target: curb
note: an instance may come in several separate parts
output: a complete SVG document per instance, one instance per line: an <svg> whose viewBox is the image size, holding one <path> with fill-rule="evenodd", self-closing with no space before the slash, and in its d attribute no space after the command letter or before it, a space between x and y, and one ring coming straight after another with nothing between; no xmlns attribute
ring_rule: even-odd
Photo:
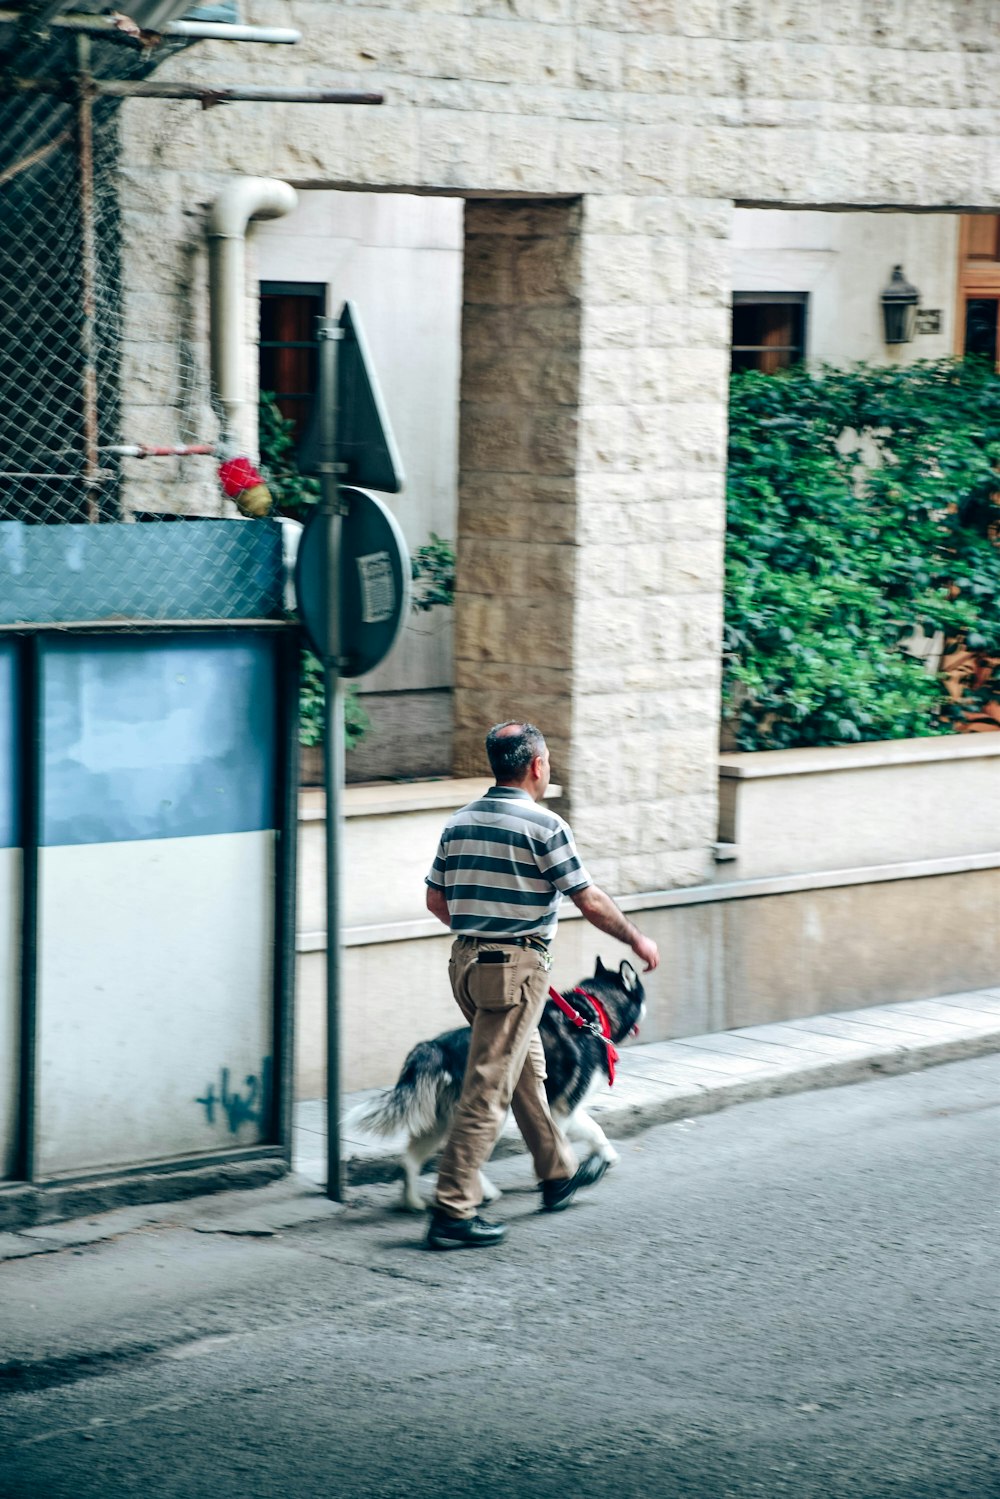
<svg viewBox="0 0 1000 1499"><path fill-rule="evenodd" d="M0 1191L0 1232L12 1233L140 1205L174 1203L210 1194L257 1189L282 1179L289 1170L283 1158L262 1158L186 1170L180 1162L174 1170L152 1171L69 1184L19 1185Z"/></svg>

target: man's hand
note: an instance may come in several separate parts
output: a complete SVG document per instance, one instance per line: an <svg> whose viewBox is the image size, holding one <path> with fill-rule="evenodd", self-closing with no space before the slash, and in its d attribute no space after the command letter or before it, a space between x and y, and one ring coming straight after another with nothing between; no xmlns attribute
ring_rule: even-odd
<svg viewBox="0 0 1000 1499"><path fill-rule="evenodd" d="M655 941L636 930L636 936L631 945L634 953L645 965L645 972L653 971L658 965L659 961L658 947Z"/></svg>
<svg viewBox="0 0 1000 1499"><path fill-rule="evenodd" d="M601 931L628 945L645 965L645 971L650 972L658 966L659 957L657 944L642 933L620 910L611 898L597 886L592 885L573 893L570 897L587 920Z"/></svg>

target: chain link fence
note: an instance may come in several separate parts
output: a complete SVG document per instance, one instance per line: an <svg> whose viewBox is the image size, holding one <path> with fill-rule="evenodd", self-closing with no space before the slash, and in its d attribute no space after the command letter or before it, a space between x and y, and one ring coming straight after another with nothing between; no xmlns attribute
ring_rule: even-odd
<svg viewBox="0 0 1000 1499"><path fill-rule="evenodd" d="M237 522L218 486L214 448L219 426L212 406L206 348L187 339L181 324L160 332L154 396L144 405L123 391L123 373L132 385L145 348L128 342L122 259L123 194L119 142L120 100L92 95L86 79L139 80L178 48L163 42L155 50L54 32L49 39L9 51L0 96L0 625L94 619L257 618L281 611L281 532L277 522ZM178 519L179 499L193 490L200 498L198 524L167 526L141 523ZM124 396L130 400L129 437L123 437ZM188 449L181 459L149 449ZM173 295L164 305L178 308L184 299ZM163 290L145 280L144 292Z"/></svg>

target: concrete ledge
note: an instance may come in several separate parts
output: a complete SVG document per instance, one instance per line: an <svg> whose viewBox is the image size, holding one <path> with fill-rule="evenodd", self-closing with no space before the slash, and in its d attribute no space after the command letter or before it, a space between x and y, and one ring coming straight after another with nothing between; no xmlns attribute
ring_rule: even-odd
<svg viewBox="0 0 1000 1499"><path fill-rule="evenodd" d="M1000 734L984 733L818 748L721 755L719 841L736 845L736 857L718 866L718 880L741 880L858 867L875 867L985 854L1000 849Z"/></svg>
<svg viewBox="0 0 1000 1499"><path fill-rule="evenodd" d="M445 778L418 781L358 783L344 787L342 802L344 818L386 816L430 810L456 810L485 793L493 783L491 777ZM325 791L311 787L300 793L299 822L325 821ZM562 787L551 783L545 795L546 800L558 800L562 794Z"/></svg>
<svg viewBox="0 0 1000 1499"><path fill-rule="evenodd" d="M442 826L450 814L482 794L492 783L487 777L408 782L359 784L345 788L342 861L345 874L343 885L343 923L348 929L408 922L426 915L424 879L436 852ZM300 795L298 853L299 908L298 919L301 932L312 935L325 925L325 793L320 790L307 790ZM562 788L551 785L546 800L558 800ZM315 951L313 944L299 950Z"/></svg>
<svg viewBox="0 0 1000 1499"><path fill-rule="evenodd" d="M838 870L817 870L791 875L780 875L615 897L618 905L627 913L701 905L820 890L960 874L1000 868L1000 851ZM431 916L408 920L344 928L342 946L354 947L448 936L438 921ZM297 933L296 946L297 952L313 952L326 950L326 932L320 930ZM580 912L567 900L560 909L560 923L582 919Z"/></svg>
<svg viewBox="0 0 1000 1499"><path fill-rule="evenodd" d="M173 1202L214 1193L257 1188L276 1181L289 1173L284 1159L269 1157L187 1169L180 1165L175 1169L116 1176L110 1173L101 1179L75 1183L0 1186L0 1232L12 1233L86 1215L98 1214L139 1204Z"/></svg>
<svg viewBox="0 0 1000 1499"><path fill-rule="evenodd" d="M626 898L622 903L659 946L663 961L647 981L647 1014L642 1041L655 1043L853 1009L866 1003L883 1005L991 987L1000 975L1000 863L995 856L964 872L934 873L924 865L907 877L891 866L873 880L865 873L831 873L780 893L771 881L670 892ZM384 1086L396 1078L403 1057L418 1040L455 1025L456 1013L447 978L448 933L428 917L423 924L353 933L343 953L342 1057L347 1090ZM299 1097L316 1098L323 1094L325 975L321 936L316 933L314 950L299 953L299 1002L296 1049ZM562 921L554 955L553 981L564 989L592 972L596 954L614 966L630 953L579 918Z"/></svg>
<svg viewBox="0 0 1000 1499"><path fill-rule="evenodd" d="M492 782L487 778L445 779L397 783L389 782L358 783L344 788L342 805L344 818L388 816L409 812L456 809L483 793ZM300 794L299 821L325 821L325 792L320 789L307 789Z"/></svg>
<svg viewBox="0 0 1000 1499"><path fill-rule="evenodd" d="M724 753L719 758L720 779L756 780L860 770L866 768L1000 758L1000 734L982 734L959 734L902 740L874 741L851 745L756 752Z"/></svg>

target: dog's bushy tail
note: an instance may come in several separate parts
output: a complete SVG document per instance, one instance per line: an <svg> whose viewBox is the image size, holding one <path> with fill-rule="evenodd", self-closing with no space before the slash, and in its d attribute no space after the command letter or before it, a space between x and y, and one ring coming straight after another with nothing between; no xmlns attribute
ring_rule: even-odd
<svg viewBox="0 0 1000 1499"><path fill-rule="evenodd" d="M418 1043L407 1056L395 1087L377 1094L356 1107L342 1122L346 1133L352 1129L380 1138L387 1138L405 1133L413 1138L432 1133L453 1103L461 1086L447 1069L441 1048L433 1041Z"/></svg>

